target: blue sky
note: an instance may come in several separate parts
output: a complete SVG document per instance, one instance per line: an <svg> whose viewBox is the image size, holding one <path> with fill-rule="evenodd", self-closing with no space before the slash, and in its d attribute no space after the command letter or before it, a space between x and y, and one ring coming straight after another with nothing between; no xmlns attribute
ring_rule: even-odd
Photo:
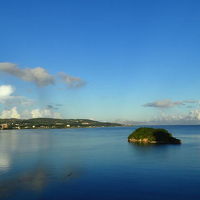
<svg viewBox="0 0 200 200"><path fill-rule="evenodd" d="M25 97L34 102L28 107L18 102L9 104L0 99L1 107L0 106L1 117L12 115L14 109L22 117L26 115L31 117L30 113L37 110L38 116L44 116L58 113L65 118L88 118L111 121L118 120L149 121L173 121L182 120L184 124L186 119L198 123L200 119L199 111L200 59L200 15L199 10L200 2L193 0L151 0L64 0L50 1L45 0L23 1L2 0L1 5L0 22L1 26L0 49L1 61L3 68L0 68L0 86L9 86L16 89L10 94L14 102L14 96ZM24 69L33 69L39 66L55 79L54 83L43 86L36 84L32 77L28 79L5 70L4 62L12 64L19 69L22 74ZM72 77L71 82L82 81L81 87L71 87L69 81L63 81L58 77L60 72ZM49 104L55 107L50 109ZM188 100L193 101L188 104Z"/></svg>

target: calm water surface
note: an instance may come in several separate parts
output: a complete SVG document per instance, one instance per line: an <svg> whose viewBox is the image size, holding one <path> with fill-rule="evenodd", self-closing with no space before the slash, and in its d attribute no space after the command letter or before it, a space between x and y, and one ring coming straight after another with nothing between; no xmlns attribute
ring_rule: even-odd
<svg viewBox="0 0 200 200"><path fill-rule="evenodd" d="M127 143L127 136L137 127L78 129L46 130L24 130L0 131L0 199L17 200L43 200L62 199L77 200L88 199L95 200L112 199L116 200L120 199L151 200L185 200L191 199L196 200L200 199L200 126L164 126L178 138L182 140L183 145L158 145L140 146Z"/></svg>

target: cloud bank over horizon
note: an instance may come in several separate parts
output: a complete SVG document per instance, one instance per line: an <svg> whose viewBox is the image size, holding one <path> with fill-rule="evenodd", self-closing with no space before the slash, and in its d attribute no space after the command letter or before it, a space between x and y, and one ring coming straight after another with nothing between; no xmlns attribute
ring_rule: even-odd
<svg viewBox="0 0 200 200"><path fill-rule="evenodd" d="M46 108L38 109L40 108L29 110L25 110L19 111L19 110L16 106L9 109L5 109L1 112L0 113L0 118L8 119L10 118L23 119L40 118L62 118L62 115L60 113L50 109Z"/></svg>
<svg viewBox="0 0 200 200"><path fill-rule="evenodd" d="M18 107L14 107L10 109L7 109L3 110L0 114L0 118L6 119L10 118L14 118L19 119L21 118L21 115L18 113L17 108Z"/></svg>
<svg viewBox="0 0 200 200"><path fill-rule="evenodd" d="M195 110L190 110L189 112L182 114L184 113L174 114L169 114L163 113L153 119L153 120L145 122L148 124L169 125L199 125L200 123L200 109L193 109Z"/></svg>
<svg viewBox="0 0 200 200"><path fill-rule="evenodd" d="M164 99L166 100L161 100L148 103L144 104L143 107L149 107L157 109L160 111L152 120L148 120L144 122L147 124L159 124L163 125L167 124L200 124L200 101L198 100L194 100L188 99L190 100L173 101L169 99ZM174 108L179 108L179 112L177 109L174 115ZM189 110L187 109L190 108Z"/></svg>
<svg viewBox="0 0 200 200"><path fill-rule="evenodd" d="M36 118L44 117L55 118L62 118L62 116L59 112L55 111L55 107L48 105L44 108L34 108L34 106L39 106L35 101L26 97L22 96L16 96L14 95L15 89L13 86L9 85L1 85L0 88L0 103L4 108L0 114L0 118L15 118L19 119Z"/></svg>

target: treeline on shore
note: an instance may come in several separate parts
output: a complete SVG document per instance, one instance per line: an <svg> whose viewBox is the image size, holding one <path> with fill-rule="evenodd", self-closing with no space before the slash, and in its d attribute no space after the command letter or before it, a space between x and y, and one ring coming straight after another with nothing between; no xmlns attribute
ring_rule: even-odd
<svg viewBox="0 0 200 200"><path fill-rule="evenodd" d="M106 127L123 126L120 124L116 123L102 122L86 119L64 119L44 118L34 118L32 119L0 119L0 129L21 129L48 128L75 128L94 127Z"/></svg>

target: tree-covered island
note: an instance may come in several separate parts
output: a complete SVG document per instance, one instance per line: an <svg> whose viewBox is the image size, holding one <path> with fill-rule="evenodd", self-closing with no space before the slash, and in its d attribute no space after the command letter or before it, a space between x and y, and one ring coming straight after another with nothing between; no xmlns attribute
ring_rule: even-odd
<svg viewBox="0 0 200 200"><path fill-rule="evenodd" d="M136 129L133 133L128 136L128 142L136 143L151 144L181 144L181 140L174 138L171 133L164 129L160 129L152 128L143 127L141 128Z"/></svg>

